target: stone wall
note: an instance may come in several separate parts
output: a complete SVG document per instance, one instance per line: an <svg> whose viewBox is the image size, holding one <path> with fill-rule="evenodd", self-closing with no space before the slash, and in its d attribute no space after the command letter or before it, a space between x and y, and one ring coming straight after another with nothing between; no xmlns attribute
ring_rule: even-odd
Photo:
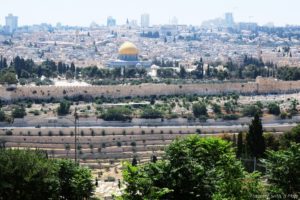
<svg viewBox="0 0 300 200"><path fill-rule="evenodd" d="M55 98L60 99L64 97L69 97L81 95L84 97L101 97L99 96L118 98L116 97L137 96L163 95L186 94L211 95L236 92L242 94L253 94L278 93L282 93L298 91L300 90L300 81L280 81L275 79L258 77L255 82L249 82L245 83L239 82L210 83L192 84L184 84L180 85L170 84L152 84L130 85L121 85L99 86L64 86L19 86L13 91L7 91L5 86L0 86L0 98L3 100L15 100L27 98L36 99L47 99L52 97Z"/></svg>

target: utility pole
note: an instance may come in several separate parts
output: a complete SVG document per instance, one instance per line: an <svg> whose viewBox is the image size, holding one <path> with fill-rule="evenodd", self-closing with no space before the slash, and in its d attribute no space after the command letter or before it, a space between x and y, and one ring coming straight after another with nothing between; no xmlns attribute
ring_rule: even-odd
<svg viewBox="0 0 300 200"><path fill-rule="evenodd" d="M77 108L75 108L75 113L74 114L75 122L74 120L75 126L75 163L77 163L77 123L78 117L77 112Z"/></svg>

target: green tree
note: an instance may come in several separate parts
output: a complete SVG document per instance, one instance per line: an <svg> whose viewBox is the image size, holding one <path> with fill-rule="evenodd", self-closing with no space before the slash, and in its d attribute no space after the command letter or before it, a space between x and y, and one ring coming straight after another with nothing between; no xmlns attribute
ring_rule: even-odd
<svg viewBox="0 0 300 200"><path fill-rule="evenodd" d="M58 168L51 160L48 160L45 154L41 152L28 151L5 149L7 150L0 149L0 199L11 200L21 200L44 199L58 199L59 192L59 180L57 176L57 172Z"/></svg>
<svg viewBox="0 0 300 200"><path fill-rule="evenodd" d="M58 176L59 177L60 189L59 194L60 192L61 199L65 199L69 200L76 199L85 199L91 196L92 196L94 187L93 185L91 173L87 168L82 168L71 160L58 160L57 163L59 167Z"/></svg>
<svg viewBox="0 0 300 200"><path fill-rule="evenodd" d="M181 79L185 79L187 75L187 73L184 67L180 67L180 71L179 75Z"/></svg>
<svg viewBox="0 0 300 200"><path fill-rule="evenodd" d="M200 58L200 61L196 63L197 65L196 69L193 71L192 72L192 73L196 79L203 79L204 73L204 66L202 58Z"/></svg>
<svg viewBox="0 0 300 200"><path fill-rule="evenodd" d="M266 169L266 175L269 186L268 188L269 196L275 196L271 199L298 199L300 195L300 167L299 169L300 163L300 144L292 144L289 148L285 150L273 151L268 151L266 160L262 160L265 165Z"/></svg>
<svg viewBox="0 0 300 200"><path fill-rule="evenodd" d="M221 106L215 103L213 105L212 103L212 108L215 114L221 114Z"/></svg>
<svg viewBox="0 0 300 200"><path fill-rule="evenodd" d="M40 151L6 149L5 149L0 149L0 200L21 200L44 199L78 200L89 199L93 194L94 187L90 170L81 167L70 160L60 160L48 159L47 153Z"/></svg>
<svg viewBox="0 0 300 200"><path fill-rule="evenodd" d="M247 105L243 108L242 112L244 116L253 117L257 114L260 115L262 114L261 108L257 105Z"/></svg>
<svg viewBox="0 0 300 200"><path fill-rule="evenodd" d="M280 108L278 104L276 103L270 103L268 106L269 113L274 115L278 115L276 116L280 115Z"/></svg>
<svg viewBox="0 0 300 200"><path fill-rule="evenodd" d="M5 114L3 110L0 110L0 122L5 121Z"/></svg>
<svg viewBox="0 0 300 200"><path fill-rule="evenodd" d="M123 121L130 120L132 118L131 115L132 113L128 108L124 107L115 107L113 108L109 108L102 114L102 118L105 120L110 121Z"/></svg>
<svg viewBox="0 0 300 200"><path fill-rule="evenodd" d="M291 102L290 107L290 111L292 114L296 114L298 112L297 107L297 106L299 103L297 99L292 99Z"/></svg>
<svg viewBox="0 0 300 200"><path fill-rule="evenodd" d="M228 113L234 113L235 111L235 107L232 101L228 101L230 102L225 102L224 104L224 108L227 114Z"/></svg>
<svg viewBox="0 0 300 200"><path fill-rule="evenodd" d="M0 74L0 83L9 84L17 84L18 82L17 77L16 79L16 75L14 71L6 70L2 70Z"/></svg>
<svg viewBox="0 0 300 200"><path fill-rule="evenodd" d="M243 135L244 135L241 131L239 134L238 132L237 145L237 156L238 158L242 157L245 152L245 146L244 139Z"/></svg>
<svg viewBox="0 0 300 200"><path fill-rule="evenodd" d="M141 116L143 118L149 119L162 118L163 116L162 112L156 109L150 108L147 108L143 109Z"/></svg>
<svg viewBox="0 0 300 200"><path fill-rule="evenodd" d="M22 106L18 106L14 108L12 112L12 116L15 118L24 118L22 117L26 116L26 111L24 107Z"/></svg>
<svg viewBox="0 0 300 200"><path fill-rule="evenodd" d="M256 166L256 158L258 157L262 157L264 153L266 148L265 145L265 139L263 136L263 129L262 125L261 120L258 114L257 113L249 126L249 130L246 136L247 144L249 151L250 155L254 157L254 166Z"/></svg>
<svg viewBox="0 0 300 200"><path fill-rule="evenodd" d="M70 69L71 70L74 75L75 73L76 68L74 63L72 61Z"/></svg>
<svg viewBox="0 0 300 200"><path fill-rule="evenodd" d="M264 133L264 135L266 147L267 150L278 150L279 148L279 140L273 135L275 134L269 133Z"/></svg>
<svg viewBox="0 0 300 200"><path fill-rule="evenodd" d="M240 161L236 159L232 144L221 139L213 138L202 138L196 135L193 135L183 139L176 139L166 150L164 158L154 163L152 162L138 166L133 166L127 163L124 167L123 176L126 187L122 197L123 200L166 199L172 200L191 199L234 199L247 200L253 199L253 195L261 194L262 188L258 174L249 174L244 170Z"/></svg>
<svg viewBox="0 0 300 200"><path fill-rule="evenodd" d="M281 135L279 141L280 145L280 148L284 149L290 147L292 142L296 143L300 143L300 125L297 125L297 126L293 128L289 131L285 132L282 136Z"/></svg>
<svg viewBox="0 0 300 200"><path fill-rule="evenodd" d="M192 108L194 116L197 117L203 116L207 116L207 109L205 104L203 103L197 103L193 104Z"/></svg>
<svg viewBox="0 0 300 200"><path fill-rule="evenodd" d="M69 110L70 110L71 103L65 100L63 100L62 102L61 100L59 107L57 109L58 115L65 115L69 114Z"/></svg>

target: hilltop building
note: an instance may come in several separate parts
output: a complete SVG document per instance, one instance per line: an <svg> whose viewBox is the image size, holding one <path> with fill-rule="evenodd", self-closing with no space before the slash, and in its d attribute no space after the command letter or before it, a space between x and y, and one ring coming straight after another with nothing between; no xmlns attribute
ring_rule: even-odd
<svg viewBox="0 0 300 200"><path fill-rule="evenodd" d="M142 14L141 17L141 27L144 28L148 28L150 25L150 15L148 14Z"/></svg>
<svg viewBox="0 0 300 200"><path fill-rule="evenodd" d="M16 16L11 15L13 14L9 14L9 15L5 17L6 26L8 34L9 33L13 33L18 27L18 17Z"/></svg>
<svg viewBox="0 0 300 200"><path fill-rule="evenodd" d="M152 62L150 61L140 61L138 57L139 53L139 51L138 49L133 43L129 42L124 42L120 47L118 53L118 60L109 61L107 64L109 67L150 67Z"/></svg>

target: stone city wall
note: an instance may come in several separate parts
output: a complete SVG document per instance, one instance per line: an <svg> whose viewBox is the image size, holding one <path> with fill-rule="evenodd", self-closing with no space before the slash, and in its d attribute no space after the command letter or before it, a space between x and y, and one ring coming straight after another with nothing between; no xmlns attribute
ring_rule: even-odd
<svg viewBox="0 0 300 200"><path fill-rule="evenodd" d="M60 99L64 97L71 97L81 95L84 97L101 97L99 96L118 98L118 97L137 96L164 95L185 94L214 95L226 93L232 93L234 92L242 94L254 94L277 93L282 93L300 91L300 81L281 81L270 78L264 78L258 77L255 82L249 82L245 83L239 82L210 83L190 84L152 84L130 85L119 85L97 86L19 86L13 91L7 91L6 86L0 86L0 98L3 100L15 100L27 98L36 99L47 99L52 97L55 98Z"/></svg>

